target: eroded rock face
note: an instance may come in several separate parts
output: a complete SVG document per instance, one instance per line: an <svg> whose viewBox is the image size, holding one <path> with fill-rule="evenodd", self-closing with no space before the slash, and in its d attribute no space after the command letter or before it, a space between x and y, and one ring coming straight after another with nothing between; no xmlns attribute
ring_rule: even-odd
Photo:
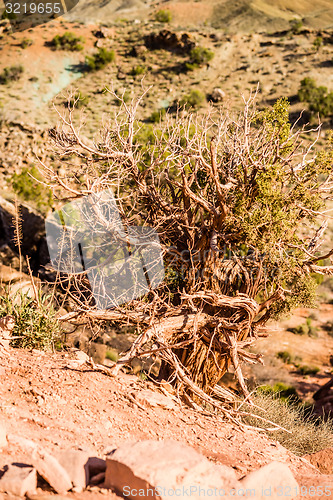
<svg viewBox="0 0 333 500"><path fill-rule="evenodd" d="M152 50L156 50L161 49L172 51L185 54L189 53L196 45L196 43L193 39L190 34L186 33L180 34L166 30L162 30L158 33L151 33L145 36L145 43L146 47Z"/></svg>
<svg viewBox="0 0 333 500"><path fill-rule="evenodd" d="M122 445L106 459L105 487L114 488L118 493L131 499L144 498L157 499L168 498L172 495L182 497L190 495L192 499L202 498L205 491L205 496L213 496L227 498L231 498L233 491L237 491L240 487L233 469L229 467L214 464L187 445L179 442L170 440L160 441L152 441L146 440Z"/></svg>

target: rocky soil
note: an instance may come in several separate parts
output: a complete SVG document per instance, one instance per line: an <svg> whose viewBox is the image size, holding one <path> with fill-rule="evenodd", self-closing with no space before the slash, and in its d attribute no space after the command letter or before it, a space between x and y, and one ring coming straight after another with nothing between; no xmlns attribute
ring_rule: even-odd
<svg viewBox="0 0 333 500"><path fill-rule="evenodd" d="M155 444L148 445L138 458L134 449L132 457L137 457L137 466L131 458L131 451L123 446L132 441L166 441L171 440L188 445L214 464L230 467L235 481L240 480L250 473L273 461L287 464L303 493L311 486L327 486L331 496L333 488L333 468L329 474L322 474L305 459L297 457L280 445L254 430L240 428L221 419L198 414L181 404L171 390L156 386L135 376L122 374L115 378L93 371L86 362L87 358L81 351L49 354L39 351L27 351L9 348L9 352L1 354L0 423L6 430L8 441L6 445L2 442L2 451L0 457L0 468L16 462L33 466L52 483L44 462L50 460L48 453L69 468L68 462L69 450L85 452L85 456L104 459L117 448L122 458L118 460L134 468L145 461L154 448ZM99 476L100 483L96 486L90 486L83 492L70 492L66 498L88 499L93 498L115 498L112 488L105 488L103 476ZM63 498L64 491L57 495L39 478L37 494L28 496L32 500ZM40 451L31 452L32 444L21 439L31 440ZM320 495L301 495L305 498L319 498ZM165 457L164 468L169 468L170 460ZM182 454L174 443L175 454ZM16 498L2 494L1 498ZM53 482L53 487L62 488L58 484ZM142 470L136 474L145 474Z"/></svg>

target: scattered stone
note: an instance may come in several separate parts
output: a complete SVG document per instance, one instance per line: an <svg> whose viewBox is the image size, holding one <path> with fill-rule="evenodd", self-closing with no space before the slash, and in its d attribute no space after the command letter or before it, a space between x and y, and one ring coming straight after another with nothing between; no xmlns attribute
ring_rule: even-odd
<svg viewBox="0 0 333 500"><path fill-rule="evenodd" d="M304 455L306 456L302 457L306 459L323 474L333 474L333 448L328 448L312 454Z"/></svg>
<svg viewBox="0 0 333 500"><path fill-rule="evenodd" d="M105 483L105 488L114 488L116 492L132 500L142 497L156 499L170 498L170 496L186 496L191 492L191 498L201 498L205 496L211 496L218 491L218 497L230 498L228 492L234 488L238 489L240 485L236 478L235 472L229 467L214 464L187 445L172 440L158 441L146 441L127 443L119 447L111 456L106 459L107 466L106 470Z"/></svg>
<svg viewBox="0 0 333 500"><path fill-rule="evenodd" d="M125 80L127 78L127 74L120 68L118 68L117 77L118 80Z"/></svg>
<svg viewBox="0 0 333 500"><path fill-rule="evenodd" d="M101 29L95 31L93 35L97 38L103 39L104 38L113 38L115 33L114 29L103 27L99 28Z"/></svg>
<svg viewBox="0 0 333 500"><path fill-rule="evenodd" d="M99 48L103 48L105 46L105 42L104 39L98 39L95 43L95 47Z"/></svg>
<svg viewBox="0 0 333 500"><path fill-rule="evenodd" d="M147 408L152 407L161 407L165 409L174 409L176 405L174 401L170 398L159 393L146 389L147 390L142 390L138 392L131 393L131 396L141 405Z"/></svg>
<svg viewBox="0 0 333 500"><path fill-rule="evenodd" d="M56 457L60 464L67 472L69 476L73 486L76 492L82 492L86 488L89 483L89 472L88 463L90 454L87 452L75 450L64 450L57 452Z"/></svg>
<svg viewBox="0 0 333 500"><path fill-rule="evenodd" d="M144 45L137 45L133 46L128 55L131 57L133 57L145 59L145 58L147 51L147 47Z"/></svg>
<svg viewBox="0 0 333 500"><path fill-rule="evenodd" d="M181 34L169 31L170 30L162 30L158 33L151 33L145 36L145 43L146 47L152 50L156 50L161 49L172 51L184 54L188 54L196 45L196 43L190 34L186 33Z"/></svg>
<svg viewBox="0 0 333 500"><path fill-rule="evenodd" d="M226 93L220 88L214 88L212 92L210 97L213 102L221 102L225 99L226 95Z"/></svg>
<svg viewBox="0 0 333 500"><path fill-rule="evenodd" d="M9 444L21 449L29 454L29 460L31 465L37 469L37 471L58 494L63 494L72 488L71 480L67 472L52 455L32 441L22 437L10 434L7 437Z"/></svg>
<svg viewBox="0 0 333 500"><path fill-rule="evenodd" d="M245 476L240 482L243 490L249 490L253 491L253 496L257 499L267 499L269 497L270 500L280 500L281 496L285 496L288 490L288 499L290 500L298 498L299 487L292 473L287 465L276 461L274 461L254 471Z"/></svg>
<svg viewBox="0 0 333 500"><path fill-rule="evenodd" d="M28 492L35 492L37 485L37 474L36 469L28 465L22 464L12 464L7 466L6 466L4 474L0 477L0 491L4 493L15 495L22 497Z"/></svg>

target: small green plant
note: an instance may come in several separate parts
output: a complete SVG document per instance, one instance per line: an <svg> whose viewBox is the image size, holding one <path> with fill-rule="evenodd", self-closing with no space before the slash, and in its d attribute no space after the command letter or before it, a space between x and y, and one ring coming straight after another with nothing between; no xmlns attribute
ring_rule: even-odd
<svg viewBox="0 0 333 500"><path fill-rule="evenodd" d="M23 168L20 173L14 173L10 179L11 186L13 190L22 200L32 202L40 211L45 212L52 206L52 191L37 181L42 180L38 169L33 165L29 168Z"/></svg>
<svg viewBox="0 0 333 500"><path fill-rule="evenodd" d="M303 375L316 375L320 370L320 368L315 366L300 365L302 366L298 366L298 372Z"/></svg>
<svg viewBox="0 0 333 500"><path fill-rule="evenodd" d="M296 19L293 19L289 22L290 26L290 28L293 34L297 34L302 30L303 26L303 21L299 19L295 18Z"/></svg>
<svg viewBox="0 0 333 500"><path fill-rule="evenodd" d="M181 99L179 103L181 107L186 106L184 107L189 107L198 108L204 104L205 100L205 94L199 90L195 89L194 89L190 91L190 93L186 95Z"/></svg>
<svg viewBox="0 0 333 500"><path fill-rule="evenodd" d="M57 35L51 40L50 45L56 50L80 51L84 50L83 49L84 38L80 36L76 36L73 32L66 32L62 35Z"/></svg>
<svg viewBox="0 0 333 500"><path fill-rule="evenodd" d="M65 101L64 104L66 106L70 105L70 107L74 107L74 104L76 109L79 109L87 105L89 101L89 98L85 95L83 95L80 91L76 91L74 95L71 97L69 101Z"/></svg>
<svg viewBox="0 0 333 500"><path fill-rule="evenodd" d="M125 90L125 91L122 95L123 102L126 104L127 102L128 104L131 98L131 94L129 90ZM121 100L117 99L116 98L115 103L117 106L121 106L122 102Z"/></svg>
<svg viewBox="0 0 333 500"><path fill-rule="evenodd" d="M316 113L319 113L321 116L326 117L333 114L333 92L328 92L327 87L323 86L317 86L315 80L311 78L307 77L301 81L300 87L298 91L298 99L302 102L307 102L309 106L309 110Z"/></svg>
<svg viewBox="0 0 333 500"><path fill-rule="evenodd" d="M7 12L5 9L4 12L2 14L1 19L15 20L17 17L15 13L13 12Z"/></svg>
<svg viewBox="0 0 333 500"><path fill-rule="evenodd" d="M282 401L286 401L290 403L293 402L299 402L300 400L295 387L286 384L282 382L276 382L273 386L269 385L265 385L258 387L258 392L260 393L278 396Z"/></svg>
<svg viewBox="0 0 333 500"><path fill-rule="evenodd" d="M170 11L168 10L160 9L162 10L158 10L155 15L155 20L158 22L163 23L167 23L171 22L172 18L172 15Z"/></svg>
<svg viewBox="0 0 333 500"><path fill-rule="evenodd" d="M313 46L316 51L320 51L319 50L323 43L323 38L321 36L317 36L319 37L316 37L313 43Z"/></svg>
<svg viewBox="0 0 333 500"><path fill-rule="evenodd" d="M9 82L16 81L20 79L24 71L24 69L22 65L14 65L9 67L5 67L3 71L0 74L0 84L8 84Z"/></svg>
<svg viewBox="0 0 333 500"><path fill-rule="evenodd" d="M112 50L108 50L104 48L99 48L98 52L95 54L91 56L86 56L85 61L88 71L97 71L103 68L108 64L114 61L115 59L115 52Z"/></svg>
<svg viewBox="0 0 333 500"><path fill-rule="evenodd" d="M109 349L106 351L105 358L115 362L119 361L118 360L119 356L117 351L113 349Z"/></svg>
<svg viewBox="0 0 333 500"><path fill-rule="evenodd" d="M288 364L292 363L293 357L289 351L279 351L276 356L280 359L285 363L289 363Z"/></svg>
<svg viewBox="0 0 333 500"><path fill-rule="evenodd" d="M158 123L161 121L162 121L166 114L166 111L163 107L162 109L154 111L150 116L148 119L149 122L154 123Z"/></svg>
<svg viewBox="0 0 333 500"><path fill-rule="evenodd" d="M131 75L134 76L138 76L144 74L146 71L145 67L139 65L134 67L133 67L131 71Z"/></svg>
<svg viewBox="0 0 333 500"><path fill-rule="evenodd" d="M32 45L33 44L33 40L28 38L23 38L21 41L20 45L22 49L24 49Z"/></svg>
<svg viewBox="0 0 333 500"><path fill-rule="evenodd" d="M15 319L15 326L12 333L13 339L10 344L14 347L25 348L33 348L45 350L57 348L61 347L61 329L59 321L56 318L56 313L50 301L50 296L42 295L39 291L38 304L34 298L30 297L26 294L18 293L12 298L7 292L4 296L0 296L0 317L11 316Z"/></svg>
<svg viewBox="0 0 333 500"><path fill-rule="evenodd" d="M212 60L214 56L214 52L210 49L203 47L199 46L193 48L190 53L190 58L189 62L186 62L185 65L186 69L190 71L194 70L202 66L206 65Z"/></svg>
<svg viewBox="0 0 333 500"><path fill-rule="evenodd" d="M317 328L312 325L312 321L311 318L307 318L305 323L300 325L296 327L290 328L287 330L295 334L302 335L306 335L312 337L318 337L318 333Z"/></svg>

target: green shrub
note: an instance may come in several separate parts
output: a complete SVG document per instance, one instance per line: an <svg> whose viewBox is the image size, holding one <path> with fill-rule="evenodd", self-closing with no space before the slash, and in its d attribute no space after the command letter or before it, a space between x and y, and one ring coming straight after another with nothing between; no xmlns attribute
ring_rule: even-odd
<svg viewBox="0 0 333 500"><path fill-rule="evenodd" d="M21 40L20 47L24 49L32 45L33 44L33 40L28 38L24 38Z"/></svg>
<svg viewBox="0 0 333 500"><path fill-rule="evenodd" d="M179 102L180 106L183 106L197 108L201 106L205 101L205 94L199 90L193 89L195 90L191 90L189 94L185 95Z"/></svg>
<svg viewBox="0 0 333 500"><path fill-rule="evenodd" d="M10 179L11 186L13 190L22 200L32 202L40 211L45 212L52 206L52 191L37 181L42 180L38 170L34 165L29 168L27 167L22 169L21 173L14 173Z"/></svg>
<svg viewBox="0 0 333 500"><path fill-rule="evenodd" d="M320 370L320 368L315 366L311 366L303 365L298 367L298 372L303 375L313 375L317 374Z"/></svg>
<svg viewBox="0 0 333 500"><path fill-rule="evenodd" d="M0 318L8 315L13 316L15 322L15 326L12 333L13 339L10 344L14 347L25 348L33 348L47 350L53 348L59 348L61 345L61 329L59 321L56 318L56 314L48 296L39 294L39 307L34 299L24 294L17 293L14 297L9 297L8 293L4 296L0 296Z"/></svg>
<svg viewBox="0 0 333 500"><path fill-rule="evenodd" d="M273 386L269 385L265 385L258 387L258 392L263 394L274 395L278 396L282 401L286 401L291 403L300 401L300 399L295 388L295 387L286 384L282 382L276 382Z"/></svg>
<svg viewBox="0 0 333 500"><path fill-rule="evenodd" d="M144 74L146 71L145 67L139 65L134 67L133 67L131 71L131 75L134 76L138 76Z"/></svg>
<svg viewBox="0 0 333 500"><path fill-rule="evenodd" d="M162 109L154 111L150 116L148 119L149 122L154 123L158 123L164 118L166 114L166 111L163 107Z"/></svg>
<svg viewBox="0 0 333 500"><path fill-rule="evenodd" d="M16 81L19 80L22 75L24 71L24 69L22 65L14 65L9 67L5 67L1 74L0 75L0 84L6 84L12 81Z"/></svg>
<svg viewBox="0 0 333 500"><path fill-rule="evenodd" d="M291 30L294 34L298 34L301 30L303 27L303 21L299 19L295 18L296 19L293 19L289 22Z"/></svg>
<svg viewBox="0 0 333 500"><path fill-rule="evenodd" d="M161 9L162 10L157 11L155 15L155 20L158 22L163 23L167 23L171 22L172 19L172 15L170 11Z"/></svg>
<svg viewBox="0 0 333 500"><path fill-rule="evenodd" d="M84 38L80 36L76 36L73 32L66 32L62 35L57 35L51 40L50 45L56 50L81 51L83 48Z"/></svg>
<svg viewBox="0 0 333 500"><path fill-rule="evenodd" d="M202 47L199 46L192 49L190 53L190 61L185 64L186 68L186 69L191 71L209 63L212 60L214 56L214 52L208 48Z"/></svg>
<svg viewBox="0 0 333 500"><path fill-rule="evenodd" d="M289 352L290 351L279 351L276 356L280 359L285 363L289 363L288 364L292 363L293 357Z"/></svg>
<svg viewBox="0 0 333 500"><path fill-rule="evenodd" d="M307 102L309 105L309 110L313 112L318 113L322 116L325 117L333 114L333 92L328 92L327 87L323 86L317 86L315 80L311 78L307 77L301 81L300 87L298 91L298 97L301 102Z"/></svg>
<svg viewBox="0 0 333 500"><path fill-rule="evenodd" d="M106 353L105 358L115 362L117 362L119 358L118 352L114 349L110 349L106 351Z"/></svg>
<svg viewBox="0 0 333 500"><path fill-rule="evenodd" d="M17 17L15 13L13 12L7 12L5 9L4 12L2 14L1 19L15 20Z"/></svg>
<svg viewBox="0 0 333 500"><path fill-rule="evenodd" d="M290 328L287 330L295 334L302 335L306 335L312 337L318 337L318 333L317 328L312 325L312 321L311 318L307 318L305 323L296 327Z"/></svg>
<svg viewBox="0 0 333 500"><path fill-rule="evenodd" d="M85 61L88 71L95 71L99 70L103 68L108 64L114 61L115 57L115 52L112 50L108 50L104 48L99 48L98 52L95 54L91 56L86 56Z"/></svg>
<svg viewBox="0 0 333 500"><path fill-rule="evenodd" d="M70 107L74 107L74 104L76 109L79 109L87 105L89 101L89 98L85 95L83 95L80 91L76 91L74 95L70 98L69 102L67 101L64 102L65 107L66 106L70 105Z"/></svg>
<svg viewBox="0 0 333 500"><path fill-rule="evenodd" d="M129 90L125 90L124 95L123 93L122 98L125 104L129 102L131 98L131 94ZM122 102L121 100L117 99L116 98L115 103L117 106L121 106Z"/></svg>
<svg viewBox="0 0 333 500"><path fill-rule="evenodd" d="M313 47L318 51L322 45L323 43L323 38L321 36L317 36L319 37L316 37L313 43Z"/></svg>

